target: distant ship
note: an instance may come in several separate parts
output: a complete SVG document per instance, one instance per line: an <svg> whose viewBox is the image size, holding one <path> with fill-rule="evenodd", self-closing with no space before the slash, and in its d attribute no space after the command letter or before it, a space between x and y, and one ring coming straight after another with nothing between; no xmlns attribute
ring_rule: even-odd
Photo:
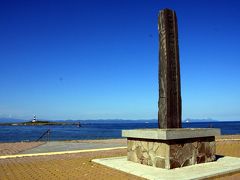
<svg viewBox="0 0 240 180"><path fill-rule="evenodd" d="M79 121L77 124L77 127L81 127L81 125Z"/></svg>

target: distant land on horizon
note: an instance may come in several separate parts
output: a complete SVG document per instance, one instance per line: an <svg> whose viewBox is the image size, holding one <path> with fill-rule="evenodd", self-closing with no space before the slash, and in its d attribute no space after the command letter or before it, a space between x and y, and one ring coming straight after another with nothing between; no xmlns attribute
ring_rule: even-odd
<svg viewBox="0 0 240 180"><path fill-rule="evenodd" d="M48 120L47 121L58 122L65 122L72 123L76 122L85 123L124 123L134 123L139 122L152 123L156 122L157 124L157 119L137 119L133 120L119 119L105 119L87 120L74 120L68 119L70 120ZM225 122L223 121L217 120L209 118L207 119L194 119L188 118L184 120L181 122L186 123L203 122ZM30 120L32 119L24 119L10 118L6 118L2 117L4 118L0 118L0 123L18 123L25 122ZM38 120L42 120L46 121L46 120L44 119L40 119Z"/></svg>

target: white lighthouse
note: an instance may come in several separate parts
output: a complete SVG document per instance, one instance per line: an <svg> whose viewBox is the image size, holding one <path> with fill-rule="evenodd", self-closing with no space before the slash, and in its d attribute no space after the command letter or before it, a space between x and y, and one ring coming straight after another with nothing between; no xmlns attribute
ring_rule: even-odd
<svg viewBox="0 0 240 180"><path fill-rule="evenodd" d="M36 119L36 115L34 115L32 122L33 123L37 121Z"/></svg>

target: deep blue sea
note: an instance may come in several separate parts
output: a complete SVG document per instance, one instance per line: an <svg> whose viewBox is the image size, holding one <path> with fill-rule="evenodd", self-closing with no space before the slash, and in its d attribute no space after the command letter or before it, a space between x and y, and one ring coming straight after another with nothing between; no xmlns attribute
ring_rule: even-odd
<svg viewBox="0 0 240 180"><path fill-rule="evenodd" d="M43 133L50 129L50 141L63 140L71 140L94 139L102 139L117 138L121 138L121 130L126 129L151 128L157 128L157 123L147 123L143 122L131 123L126 123L102 123L82 124L82 127L78 127L74 125L62 125L40 126L0 126L0 142L9 142L30 141L34 141L38 139ZM206 128L210 127L215 128L220 128L222 134L240 134L240 121L233 122L201 122L187 123L183 123L183 128ZM46 140L48 136L44 136L41 140Z"/></svg>

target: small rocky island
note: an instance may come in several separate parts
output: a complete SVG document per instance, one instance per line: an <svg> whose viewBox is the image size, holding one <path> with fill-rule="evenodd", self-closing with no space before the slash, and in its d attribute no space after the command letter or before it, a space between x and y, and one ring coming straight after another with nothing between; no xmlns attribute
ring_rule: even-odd
<svg viewBox="0 0 240 180"><path fill-rule="evenodd" d="M46 121L37 121L35 122L29 121L25 122L13 123L0 123L0 126L35 126L50 125L75 125L80 127L79 123L72 123L62 122Z"/></svg>
<svg viewBox="0 0 240 180"><path fill-rule="evenodd" d="M33 118L33 119L29 121L24 122L10 123L0 123L0 127L2 124L2 126L6 125L7 126L35 126L50 125L76 125L77 127L81 127L81 126L80 122L68 123L70 122L61 122L41 120L37 120L35 114Z"/></svg>
<svg viewBox="0 0 240 180"><path fill-rule="evenodd" d="M58 122L54 122L48 121L39 120L34 122L32 121L30 121L21 123L17 123L17 125L67 125L68 124L69 126L69 123Z"/></svg>

